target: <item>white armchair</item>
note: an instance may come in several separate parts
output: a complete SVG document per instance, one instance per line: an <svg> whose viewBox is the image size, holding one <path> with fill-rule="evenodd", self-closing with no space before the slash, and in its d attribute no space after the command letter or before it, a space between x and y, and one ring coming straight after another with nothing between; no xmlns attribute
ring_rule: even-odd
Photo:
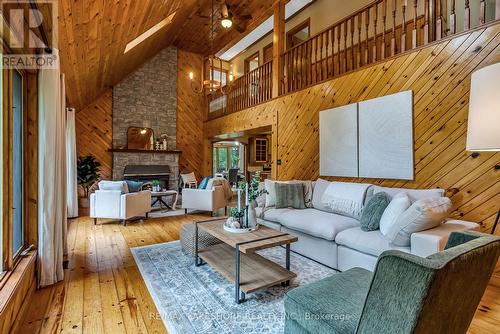
<svg viewBox="0 0 500 334"><path fill-rule="evenodd" d="M188 209L192 210L209 211L213 212L224 207L227 215L227 206L230 204L231 190L229 185L223 185L216 181L214 183L213 179L209 181L206 189L198 189L186 188L182 189L182 207L187 215Z"/></svg>
<svg viewBox="0 0 500 334"><path fill-rule="evenodd" d="M128 219L135 217L144 215L147 217L149 212L151 211L151 191L144 191L129 193L125 184L121 189L112 189L117 187L115 186L104 186L101 181L99 185L100 189L91 194L90 199L90 215L94 220L94 224L96 224L98 218L116 219L120 220L125 224ZM115 185L121 182L116 182Z"/></svg>

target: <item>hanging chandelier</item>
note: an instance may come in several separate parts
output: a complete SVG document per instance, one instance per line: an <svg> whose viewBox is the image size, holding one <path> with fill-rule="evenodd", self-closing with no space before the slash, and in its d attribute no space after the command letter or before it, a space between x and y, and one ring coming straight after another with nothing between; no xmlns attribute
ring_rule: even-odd
<svg viewBox="0 0 500 334"><path fill-rule="evenodd" d="M194 77L194 73L190 71L189 76L191 83L191 87L194 92L201 95L208 95L220 93L220 94L225 95L231 90L232 75L227 75L225 82L223 82L223 74L224 72L222 59L216 56L213 49L214 35L214 22L215 18L214 7L214 0L212 0L211 3L210 28L211 26L210 41L210 55L204 58L203 61L200 80L197 82ZM218 78L215 77L217 73Z"/></svg>

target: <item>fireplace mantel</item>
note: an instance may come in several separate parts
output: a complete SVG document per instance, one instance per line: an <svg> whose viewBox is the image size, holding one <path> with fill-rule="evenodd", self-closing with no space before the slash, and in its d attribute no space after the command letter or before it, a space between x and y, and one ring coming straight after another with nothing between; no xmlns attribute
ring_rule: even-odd
<svg viewBox="0 0 500 334"><path fill-rule="evenodd" d="M140 153L159 154L179 154L179 155L183 152L179 150L149 150L131 149L109 149L108 152L125 153Z"/></svg>

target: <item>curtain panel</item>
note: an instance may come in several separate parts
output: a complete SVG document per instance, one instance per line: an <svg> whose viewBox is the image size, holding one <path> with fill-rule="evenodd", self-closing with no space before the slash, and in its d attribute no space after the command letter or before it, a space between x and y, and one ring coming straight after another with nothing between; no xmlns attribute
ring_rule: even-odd
<svg viewBox="0 0 500 334"><path fill-rule="evenodd" d="M63 263L67 212L66 155L66 118L64 106L64 85L59 70L41 69L39 73L39 151L38 225L39 238L38 261L38 285L42 287L56 283L64 278Z"/></svg>
<svg viewBox="0 0 500 334"><path fill-rule="evenodd" d="M67 158L67 196L68 218L74 218L78 217L78 200L77 167L77 158L76 135L75 112L75 108L66 108L66 118L67 126L66 130Z"/></svg>

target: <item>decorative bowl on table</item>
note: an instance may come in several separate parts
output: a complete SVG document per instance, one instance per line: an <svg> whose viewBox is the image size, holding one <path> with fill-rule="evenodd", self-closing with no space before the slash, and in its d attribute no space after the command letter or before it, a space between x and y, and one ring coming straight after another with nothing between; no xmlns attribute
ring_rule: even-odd
<svg viewBox="0 0 500 334"><path fill-rule="evenodd" d="M259 226L258 224L251 226L245 227L243 223L242 225L237 219L233 217L229 217L224 224L224 230L231 233L245 233L252 232L257 230Z"/></svg>

